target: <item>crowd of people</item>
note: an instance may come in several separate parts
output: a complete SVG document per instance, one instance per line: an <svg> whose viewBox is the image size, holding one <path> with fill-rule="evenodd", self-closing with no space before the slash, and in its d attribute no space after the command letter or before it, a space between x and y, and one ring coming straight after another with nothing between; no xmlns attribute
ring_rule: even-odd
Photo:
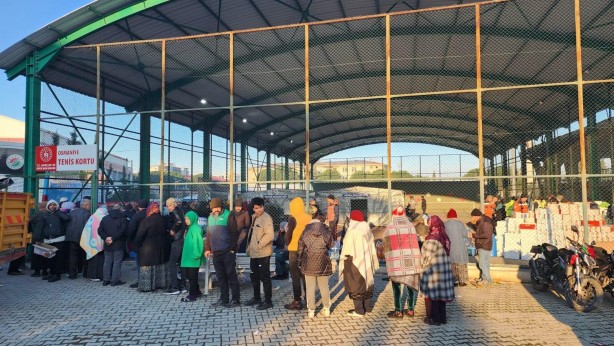
<svg viewBox="0 0 614 346"><path fill-rule="evenodd" d="M142 200L135 204L100 206L90 215L91 203L87 197L76 203L52 200L40 204L30 223L34 241L49 244L57 249L54 257L32 256L33 276L55 283L66 273L69 279L75 279L79 273L93 281L101 281L103 286L124 286L121 267L127 253L133 253L138 271L130 287L142 292L161 290L168 295L188 294L181 298L181 302L195 302L201 295L198 279L199 269L206 260L212 261L219 286L219 298L212 306L230 308L250 305L262 311L273 307L272 280L292 278L292 298L284 307L289 310L306 310L310 319L316 316L316 289L320 292L323 317L331 314L329 280L337 266L339 277L355 307L346 313L356 318L371 313L375 284L375 274L380 265L372 230L361 210L352 210L349 214L349 222L339 230L339 202L331 194L323 213L313 199L306 205L301 197L294 198L289 204L290 213L276 232L273 219L267 212L264 199L257 197L250 201L251 210L247 210L247 203L240 198L234 199L232 209L217 197L208 202L206 229L199 226L199 212L181 207L174 198L166 199L165 210L158 203ZM411 217L405 208L397 206L383 234L383 250L387 275L393 289L394 309L386 315L390 318L412 317L420 293L424 299L426 311L425 323L436 325L447 323L446 304L455 298L454 287L468 285L468 243L473 238L477 252L480 279L475 284L481 286L491 283L489 260L494 230L493 208L485 208L484 214L477 209L471 212L470 231L451 208L445 222L438 216ZM254 294L242 302L236 266L237 253L245 252L250 258L250 278ZM341 247L338 266L332 265L331 250ZM272 257L276 265L275 276L269 272ZM426 212L426 200L422 198L422 210ZM411 211L415 212L415 206L410 203Z"/></svg>

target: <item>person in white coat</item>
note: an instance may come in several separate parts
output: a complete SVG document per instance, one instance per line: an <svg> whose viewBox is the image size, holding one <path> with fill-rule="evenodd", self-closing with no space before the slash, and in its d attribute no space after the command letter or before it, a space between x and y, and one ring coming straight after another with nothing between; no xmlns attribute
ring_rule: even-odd
<svg viewBox="0 0 614 346"><path fill-rule="evenodd" d="M372 233L367 222L364 221L364 215L359 210L353 210L350 214L350 221L348 229L345 236L343 246L340 257L339 272L343 278L346 290L351 298L354 302L355 309L349 310L347 315L358 317L364 316L366 312L371 312L372 308L370 300L373 294L374 288L374 273L379 267L379 263Z"/></svg>

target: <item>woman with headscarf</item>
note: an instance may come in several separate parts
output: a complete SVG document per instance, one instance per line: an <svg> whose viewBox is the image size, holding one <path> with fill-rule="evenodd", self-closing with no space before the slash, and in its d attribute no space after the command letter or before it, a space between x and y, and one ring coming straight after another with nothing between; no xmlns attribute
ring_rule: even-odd
<svg viewBox="0 0 614 346"><path fill-rule="evenodd" d="M349 310L347 315L358 317L364 316L366 312L371 312L372 308L370 300L373 294L374 288L374 273L379 267L379 263L371 230L367 222L364 221L364 216L362 212L358 210L354 210L350 212L350 222L344 240L344 244L340 256L339 273L343 278L346 290L353 301L355 309Z"/></svg>
<svg viewBox="0 0 614 346"><path fill-rule="evenodd" d="M468 235L468 231L464 223L457 218L457 212L451 208L447 214L448 221L445 222L445 229L451 243L450 254L449 258L451 263L454 279L454 286L466 286L469 280L468 275L468 269L467 265L468 261L468 249L467 245L469 241Z"/></svg>
<svg viewBox="0 0 614 346"><path fill-rule="evenodd" d="M184 244L181 257L181 267L186 274L189 282L189 293L187 297L181 299L182 302L192 302L203 295L201 294L198 282L198 272L203 259L204 250L202 229L198 224L198 215L193 211L186 212L185 219L186 225L189 227L185 235Z"/></svg>
<svg viewBox="0 0 614 346"><path fill-rule="evenodd" d="M102 218L109 214L105 206L100 206L89 218L83 230L80 241L80 246L86 252L87 266L86 277L94 281L101 281L103 278L104 254L103 250L104 242L98 233L98 231Z"/></svg>
<svg viewBox="0 0 614 346"><path fill-rule="evenodd" d="M444 224L438 216L431 216L429 219L429 233L422 247L422 276L420 282L420 289L425 299L426 315L424 322L433 325L447 324L446 309L446 303L451 302L454 298L454 281L449 256L451 243L446 233Z"/></svg>
<svg viewBox="0 0 614 346"><path fill-rule="evenodd" d="M149 292L158 289L164 289L169 285L167 265L170 255L170 246L165 219L160 213L160 206L156 203L151 203L147 209L146 217L140 224L134 239L138 249L140 272L138 286L138 290L142 292Z"/></svg>
<svg viewBox="0 0 614 346"><path fill-rule="evenodd" d="M386 315L391 318L403 318L404 316L413 317L419 289L419 274L421 270L421 254L416 229L406 216L402 206L399 206L393 210L391 221L384 232L383 239L385 254L387 273L392 284L395 309ZM403 294L407 289L407 310L404 309L405 301Z"/></svg>

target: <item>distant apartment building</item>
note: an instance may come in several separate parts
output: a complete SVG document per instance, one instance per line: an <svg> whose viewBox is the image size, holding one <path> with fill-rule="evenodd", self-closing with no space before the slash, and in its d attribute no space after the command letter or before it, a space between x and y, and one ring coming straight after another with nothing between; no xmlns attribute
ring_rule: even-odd
<svg viewBox="0 0 614 346"><path fill-rule="evenodd" d="M342 179L349 179L356 173L362 172L369 174L379 170L387 171L387 165L381 162L364 160L348 159L346 160L325 161L317 162L314 166L314 177L316 177L328 170L336 171L340 174Z"/></svg>
<svg viewBox="0 0 614 346"><path fill-rule="evenodd" d="M169 169L171 173L175 173L179 174L184 177L189 178L191 174L190 173L190 168L188 167L182 167L177 165L173 163L165 163L164 168L164 173L169 173ZM151 165L150 168L150 172L158 172L159 170L159 165Z"/></svg>

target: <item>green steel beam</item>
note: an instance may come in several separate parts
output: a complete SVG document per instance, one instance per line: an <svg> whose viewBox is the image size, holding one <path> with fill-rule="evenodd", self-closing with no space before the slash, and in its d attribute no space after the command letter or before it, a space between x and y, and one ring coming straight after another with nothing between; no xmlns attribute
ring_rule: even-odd
<svg viewBox="0 0 614 346"><path fill-rule="evenodd" d="M27 57L26 72L26 92L25 115L26 124L24 150L24 192L32 194L34 200L38 202L38 179L36 178L35 161L35 147L40 145L40 117L41 95L41 81L35 72L36 53Z"/></svg>
<svg viewBox="0 0 614 346"><path fill-rule="evenodd" d="M150 156L151 136L151 116L148 114L140 114L140 137L139 174L139 184L151 184L150 173L151 160ZM140 197L150 199L150 186L141 186L140 191Z"/></svg>
<svg viewBox="0 0 614 346"><path fill-rule="evenodd" d="M37 56L38 57L34 63L34 68L35 72L39 72L43 70L48 63L60 52L62 48L83 38L105 27L113 24L126 18L155 7L169 2L172 0L143 0L113 13L109 14L70 33L60 38L54 42L38 51ZM19 75L25 73L27 62L25 60L5 71L9 80L13 79Z"/></svg>

